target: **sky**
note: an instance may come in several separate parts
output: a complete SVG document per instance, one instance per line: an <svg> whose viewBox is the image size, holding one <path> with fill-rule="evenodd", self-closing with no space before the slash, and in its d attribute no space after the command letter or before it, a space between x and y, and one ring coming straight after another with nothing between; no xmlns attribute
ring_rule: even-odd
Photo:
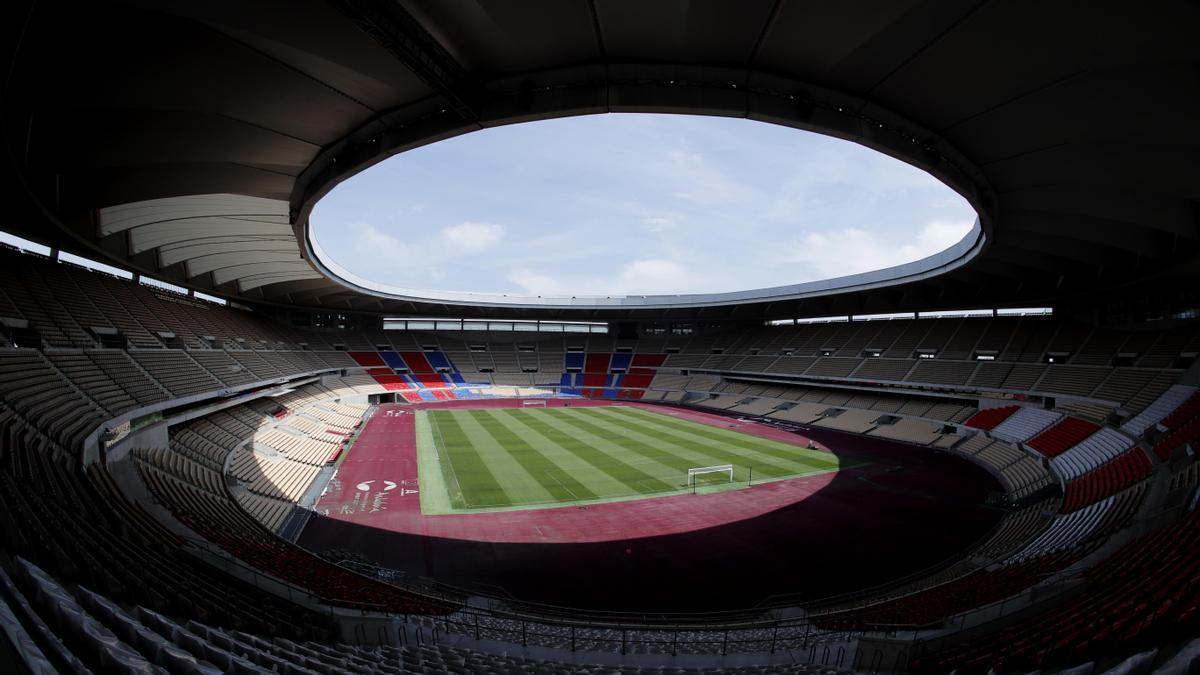
<svg viewBox="0 0 1200 675"><path fill-rule="evenodd" d="M597 296L725 292L791 284L869 271L917 260L953 245L969 231L976 214L966 201L926 172L856 144L817 134L742 119L621 113L578 117L512 125L478 131L395 155L338 185L316 205L310 220L313 235L327 258L363 278L414 291L457 291L542 296Z"/></svg>

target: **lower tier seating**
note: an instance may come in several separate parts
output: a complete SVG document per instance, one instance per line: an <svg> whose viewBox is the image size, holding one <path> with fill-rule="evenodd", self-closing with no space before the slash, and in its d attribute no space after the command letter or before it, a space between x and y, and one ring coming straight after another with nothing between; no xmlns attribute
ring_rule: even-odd
<svg viewBox="0 0 1200 675"><path fill-rule="evenodd" d="M1057 606L1011 626L989 632L984 636L917 659L916 671L934 673L955 669L961 673L985 672L991 668L998 672L1026 672L1075 664L1105 653L1134 651L1165 640L1194 638L1200 631L1200 511L1192 511L1172 525L1132 541L1085 573L1085 592L1065 598Z"/></svg>
<svg viewBox="0 0 1200 675"><path fill-rule="evenodd" d="M12 576L0 568L0 620L8 613L27 639L23 641L27 664L43 664L41 672L88 673L181 673L197 675L288 673L294 675L469 673L516 675L615 672L636 675L666 672L658 667L613 667L557 662L434 644L405 646L354 646L323 641L294 639L229 628L196 619L176 619L144 606L124 606L82 585L72 587L23 558L15 559ZM781 662L772 665L713 668L670 668L677 675L766 674L796 675L814 673L837 675L851 672L823 666Z"/></svg>
<svg viewBox="0 0 1200 675"><path fill-rule="evenodd" d="M1067 483L1062 509L1063 513L1070 513L1116 493L1148 476L1153 468L1150 460L1140 448L1133 448L1111 461Z"/></svg>

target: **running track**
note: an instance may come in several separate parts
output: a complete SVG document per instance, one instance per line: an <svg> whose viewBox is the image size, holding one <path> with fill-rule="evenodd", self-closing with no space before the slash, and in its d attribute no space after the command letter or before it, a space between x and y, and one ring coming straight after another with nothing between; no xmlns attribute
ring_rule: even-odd
<svg viewBox="0 0 1200 675"><path fill-rule="evenodd" d="M337 520L396 532L483 542L529 543L573 543L631 539L687 532L757 517L803 499L830 484L836 472L761 484L745 489L702 495L681 495L588 505L511 511L424 516L420 511L413 406L381 405L351 449L315 509L320 513ZM735 419L685 409L621 402L711 425L736 428L740 431L799 445L809 440L788 432L753 423L739 423ZM431 403L428 408L517 407L513 400ZM575 407L608 405L600 401L571 401Z"/></svg>
<svg viewBox="0 0 1200 675"><path fill-rule="evenodd" d="M611 509L641 507L636 513L594 507L426 517L416 515L417 495L395 496L401 487L389 491L369 490L366 509L357 510L352 480L402 480L416 474L411 449L405 464L402 447L386 445L411 435L396 434L373 451L361 445L351 449L336 489L331 488L321 504L334 506L329 517L312 517L297 543L316 552L336 552L485 594L505 594L524 600L592 610L662 611L700 611L744 609L782 592L810 600L888 583L953 559L995 527L1001 513L982 505L989 493L1001 488L991 475L955 455L883 440L815 428L804 433L837 455L870 460L872 464L807 479L797 486L780 483L706 496L652 499L608 505ZM657 409L724 424L735 422L729 418L666 406ZM671 499L698 508L670 515ZM713 507L746 509L738 517L713 513ZM351 479L350 461L363 466ZM342 504L352 505L354 513L339 513ZM516 536L549 538L511 541ZM752 425L762 432L789 434ZM478 406L476 401L448 405ZM503 400L484 405L513 405Z"/></svg>

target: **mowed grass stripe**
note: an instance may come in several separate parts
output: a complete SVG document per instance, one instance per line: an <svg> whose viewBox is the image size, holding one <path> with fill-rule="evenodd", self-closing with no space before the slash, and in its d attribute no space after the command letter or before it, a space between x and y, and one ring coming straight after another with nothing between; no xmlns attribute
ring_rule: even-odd
<svg viewBox="0 0 1200 675"><path fill-rule="evenodd" d="M716 440L735 442L742 446L754 448L767 452L783 452L790 453L795 450L819 460L832 462L836 460L828 453L817 450L811 450L802 446L757 436L743 432L679 418L668 414L648 411L643 409L630 407L598 408L601 412L627 415L660 426L670 428L685 433L702 436ZM794 455L787 454L781 456L790 457Z"/></svg>
<svg viewBox="0 0 1200 675"><path fill-rule="evenodd" d="M773 471L772 475L784 475L815 470L837 469L840 465L839 459L829 453L813 450L797 445L760 438L746 433L715 428L696 422L666 418L649 412L645 418L635 412L622 417L624 423L637 426L645 425L675 439L684 439L719 449L736 448L737 454L763 472Z"/></svg>
<svg viewBox="0 0 1200 675"><path fill-rule="evenodd" d="M730 463L735 465L735 478L744 479L751 465L758 475L773 477L802 473L823 467L813 463L806 457L793 452L789 452L790 448L779 448L776 453L765 453L754 449L743 443L745 434L739 434L728 441L713 439L703 435L678 431L669 427L618 413L614 414L596 412L595 416L603 419L603 423L612 425L612 429L641 434L660 444L667 444L692 450L696 456L685 468Z"/></svg>
<svg viewBox="0 0 1200 675"><path fill-rule="evenodd" d="M438 412L430 412L429 416L434 429L434 440L454 475L454 479L462 492L460 507L510 505L514 503L478 454L472 441L454 417Z"/></svg>
<svg viewBox="0 0 1200 675"><path fill-rule="evenodd" d="M503 411L489 410L481 410L485 418L480 420L483 426L526 470L532 476L539 479L557 501L572 501L593 499L598 496L585 485L576 480L571 472L567 471L538 446L538 437L524 432L523 428L513 424L513 415Z"/></svg>
<svg viewBox="0 0 1200 675"><path fill-rule="evenodd" d="M741 454L748 459L761 460L764 464L791 466L799 463L814 469L838 468L839 460L830 453L754 436L746 433L713 427L696 422L675 419L669 416L628 408L608 409L596 408L608 415L620 415L626 423L638 425L650 425L674 437L704 443L712 447L727 447L731 445L741 449Z"/></svg>
<svg viewBox="0 0 1200 675"><path fill-rule="evenodd" d="M580 477L587 481L587 488L598 497L606 497L636 494L624 480L629 475L624 471L605 472L605 466L613 464L613 457L535 420L529 414L495 409L498 419L512 431L524 439L580 484Z"/></svg>
<svg viewBox="0 0 1200 675"><path fill-rule="evenodd" d="M513 452L495 437L484 424L486 413L480 410L448 410L450 417L455 420L474 444L474 452L483 462L508 498L508 503L531 503L554 502L558 500L543 482L544 478L532 475L518 459Z"/></svg>
<svg viewBox="0 0 1200 675"><path fill-rule="evenodd" d="M580 410L578 415L569 413L565 416L558 414L555 409L548 409L543 413L554 419L548 423L570 426L582 433L628 450L647 459L646 468L671 485L672 489L677 489L686 481L686 468L705 465L711 461L711 457L694 452L689 447L651 436L629 431L618 425L612 425L589 414L590 409Z"/></svg>
<svg viewBox="0 0 1200 675"><path fill-rule="evenodd" d="M625 461L604 450L605 446L619 445L602 438L597 438L574 426L562 424L546 416L544 411L528 410L521 419L530 429L567 450L627 488L627 494L637 493L646 494L673 490L676 486L661 479L662 467L655 462L633 464ZM655 466L655 474L645 471L649 464Z"/></svg>
<svg viewBox="0 0 1200 675"><path fill-rule="evenodd" d="M723 446L720 451L714 450L692 442L680 442L666 434L658 433L656 430L635 425L624 424L624 420L611 420L589 413L587 423L599 432L615 438L625 438L644 447L660 449L670 457L669 464L671 468L670 478L679 485L686 483L686 469L697 467L731 463L735 464L735 478L744 479L740 474L746 474L746 463L739 452L728 445Z"/></svg>
<svg viewBox="0 0 1200 675"><path fill-rule="evenodd" d="M413 413L415 417L415 433L417 445L418 473L421 507L423 512L443 513L452 509L456 503L460 505L465 503L461 489L452 470L434 438L434 433L428 412L423 410L418 410Z"/></svg>
<svg viewBox="0 0 1200 675"><path fill-rule="evenodd" d="M765 453L752 449L745 444L741 434L727 442L720 442L696 435L679 433L665 426L646 422L622 414L610 415L597 413L597 417L602 418L604 423L612 425L613 429L642 434L661 444L669 444L691 450L697 456L687 467L731 463L735 465L735 476L748 472L748 467L752 465L764 476L780 476L804 472L814 467L803 458L790 454L777 455Z"/></svg>

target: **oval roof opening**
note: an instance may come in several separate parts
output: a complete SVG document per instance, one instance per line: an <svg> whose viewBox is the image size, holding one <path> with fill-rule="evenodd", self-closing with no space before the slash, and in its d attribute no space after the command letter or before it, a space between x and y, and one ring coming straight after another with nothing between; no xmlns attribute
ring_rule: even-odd
<svg viewBox="0 0 1200 675"><path fill-rule="evenodd" d="M316 257L336 276L366 289L390 295L449 299L482 296L582 298L691 294L726 294L827 280L911 263L946 251L973 232L977 214L964 198L924 171L858 144L814 133L743 119L683 115L615 113L506 125L459 136L398 154L342 182L316 204L310 219L310 236Z"/></svg>

